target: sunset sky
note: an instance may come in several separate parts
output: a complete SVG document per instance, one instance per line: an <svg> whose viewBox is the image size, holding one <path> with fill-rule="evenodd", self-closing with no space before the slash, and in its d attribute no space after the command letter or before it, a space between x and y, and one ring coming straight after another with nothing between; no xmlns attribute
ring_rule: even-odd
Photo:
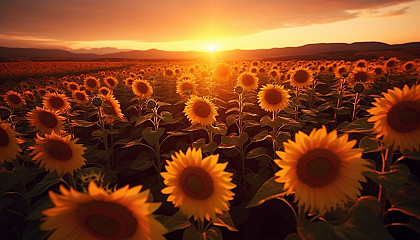
<svg viewBox="0 0 420 240"><path fill-rule="evenodd" d="M420 0L355 0L351 1L333 0L210 0L88 0L0 0L0 46L73 49L111 47L122 49L135 49L144 50L152 48L174 51L194 50L199 51L241 49L264 49L276 47L299 46L310 43L337 42L379 41L391 44L420 41Z"/></svg>

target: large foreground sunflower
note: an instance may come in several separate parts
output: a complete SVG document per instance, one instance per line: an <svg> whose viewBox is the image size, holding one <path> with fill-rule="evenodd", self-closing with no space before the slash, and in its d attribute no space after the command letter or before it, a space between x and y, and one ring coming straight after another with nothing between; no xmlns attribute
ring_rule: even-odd
<svg viewBox="0 0 420 240"><path fill-rule="evenodd" d="M22 151L21 150L18 144L24 143L22 142L24 141L16 137L17 133L11 128L11 124L7 124L2 122L0 122L0 164L3 164L6 160L6 162L10 162L15 159L16 159L17 154Z"/></svg>
<svg viewBox="0 0 420 240"><path fill-rule="evenodd" d="M411 86L411 88L405 85L402 90L398 88L390 89L385 93L383 93L384 97L375 99L373 103L374 107L367 111L374 116L367 120L374 123L374 131L378 133L377 137L383 136L383 141L388 145L394 144L395 146L400 148L401 151L408 150L420 150L420 85Z"/></svg>
<svg viewBox="0 0 420 240"><path fill-rule="evenodd" d="M70 109L70 104L66 96L62 94L54 93L48 93L43 96L43 100L42 102L44 107L48 109L50 109L54 111L59 111L57 112L63 113Z"/></svg>
<svg viewBox="0 0 420 240"><path fill-rule="evenodd" d="M258 94L258 98L260 107L266 111L270 111L273 112L278 111L283 109L288 105L290 100L289 101L290 96L286 90L282 86L270 84L268 84L262 88Z"/></svg>
<svg viewBox="0 0 420 240"><path fill-rule="evenodd" d="M60 185L60 194L49 191L50 198L55 206L42 212L46 217L40 227L43 230L55 230L49 239L76 239L80 240L125 239L139 240L160 239L164 239L163 235L166 231L165 227L153 217L152 213L160 207L161 203L157 203L147 202L149 194L149 190L140 192L142 188L141 184L130 189L128 185L113 192L109 193L104 190L91 181L88 187L88 194L81 193L71 188L68 190Z"/></svg>
<svg viewBox="0 0 420 240"><path fill-rule="evenodd" d="M194 124L209 125L216 121L217 111L215 107L212 102L206 98L202 97L192 96L188 101L184 110L184 112L189 120Z"/></svg>
<svg viewBox="0 0 420 240"><path fill-rule="evenodd" d="M43 108L38 107L34 108L31 112L27 113L27 120L29 121L30 125L35 127L35 130L39 130L42 134L49 134L53 131L57 133L59 133L64 127L62 122L66 119L63 117L58 115L58 112Z"/></svg>
<svg viewBox="0 0 420 240"><path fill-rule="evenodd" d="M237 186L231 182L232 178L232 173L224 171L228 163L217 163L218 159L218 155L211 155L203 159L201 149L189 148L185 154L181 151L172 156L172 161L167 161L168 165L166 167L167 172L162 172L161 174L167 187L161 190L165 194L170 194L167 200L174 203L175 207L179 207L181 211L189 217L194 216L195 219L200 219L201 221L215 219L216 215L229 210L228 201L233 199L234 194L231 190Z"/></svg>
<svg viewBox="0 0 420 240"><path fill-rule="evenodd" d="M274 160L282 169L275 174L277 182L284 183L284 188L289 193L295 192L295 200L298 206L311 212L318 212L322 214L343 205L350 199L356 199L360 192L361 186L359 181L366 181L361 172L368 170L368 162L361 158L363 150L352 148L356 145L356 140L348 141L348 133L337 138L337 130L327 133L327 131L324 125L320 130L315 129L308 135L300 131L295 136L295 142L290 140L284 144L284 151L276 151L281 160Z"/></svg>
<svg viewBox="0 0 420 240"><path fill-rule="evenodd" d="M52 132L52 134L42 137L37 134L36 143L34 146L31 146L28 148L34 151L29 155L34 155L33 160L38 163L50 172L55 171L61 176L67 173L73 174L73 171L79 169L84 165L86 160L83 156L85 148L80 144L76 144L77 139L72 140L70 135L63 137Z"/></svg>

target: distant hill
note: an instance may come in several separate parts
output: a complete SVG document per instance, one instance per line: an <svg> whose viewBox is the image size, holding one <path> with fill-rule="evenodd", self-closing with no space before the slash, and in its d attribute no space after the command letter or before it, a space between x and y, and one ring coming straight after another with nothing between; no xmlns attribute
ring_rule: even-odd
<svg viewBox="0 0 420 240"><path fill-rule="evenodd" d="M377 42L359 42L350 44L344 43L328 43L310 44L298 47L292 47L265 49L249 50L233 50L216 52L215 55L218 59L239 60L268 60L305 59L309 60L320 59L341 59L352 60L362 58L372 59L382 56L395 56L401 59L409 59L420 58L420 42L390 45L385 43ZM120 59L157 60L173 60L177 59L190 60L206 59L210 57L210 53L205 52L187 51L164 51L155 49L145 50L132 50L115 52L119 49L111 48L92 49L92 51L97 53L88 53L89 50L79 50L79 53L56 49L13 48L4 47L0 47L0 61L28 60L87 60ZM99 52L109 52L105 54L97 54Z"/></svg>

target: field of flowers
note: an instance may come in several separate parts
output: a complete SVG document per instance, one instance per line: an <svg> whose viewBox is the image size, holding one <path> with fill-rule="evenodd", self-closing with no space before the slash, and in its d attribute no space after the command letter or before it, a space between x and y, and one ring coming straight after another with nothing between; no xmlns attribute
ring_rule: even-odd
<svg viewBox="0 0 420 240"><path fill-rule="evenodd" d="M375 60L339 61L244 61L219 63L205 62L145 62L116 65L102 69L99 63L75 72L77 63L61 62L42 63L48 70L34 73L19 67L37 64L14 63L14 68L3 68L2 76L13 76L25 72L27 80L7 79L0 85L0 233L2 239L285 239L417 239L420 235L420 59L409 61L381 58ZM52 69L64 69L55 76Z"/></svg>

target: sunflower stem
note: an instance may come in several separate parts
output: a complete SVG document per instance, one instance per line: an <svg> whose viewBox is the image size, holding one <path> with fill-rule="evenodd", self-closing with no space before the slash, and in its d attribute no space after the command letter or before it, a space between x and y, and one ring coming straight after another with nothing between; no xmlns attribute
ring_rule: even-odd
<svg viewBox="0 0 420 240"><path fill-rule="evenodd" d="M358 106L358 104L360 100L360 95L358 91L355 96L354 104L353 108L352 119L353 122L355 120Z"/></svg>
<svg viewBox="0 0 420 240"><path fill-rule="evenodd" d="M299 113L299 106L295 106L295 120L298 121ZM299 97L299 87L296 87L296 101L298 101Z"/></svg>
<svg viewBox="0 0 420 240"><path fill-rule="evenodd" d="M68 173L68 178L69 176L70 183L72 187L72 188L76 190L77 189L76 184L76 182L72 173Z"/></svg>
<svg viewBox="0 0 420 240"><path fill-rule="evenodd" d="M338 108L339 108L341 104L341 100L343 97L344 87L345 81L345 77L342 77L339 84L338 89L338 95L339 95L337 99L336 111L334 111L334 119L337 123L337 114Z"/></svg>
<svg viewBox="0 0 420 240"><path fill-rule="evenodd" d="M276 153L277 147L275 139L272 138L273 155L273 159L277 158L276 157ZM274 121L277 115L277 111L273 111L272 120L273 121ZM273 128L273 134L275 134L277 135L272 137L277 137L278 135L277 130L274 126Z"/></svg>
<svg viewBox="0 0 420 240"><path fill-rule="evenodd" d="M381 171L384 172L386 172L390 170L390 168L393 156L394 149L394 145L391 145L390 147L385 150L385 155L383 155L382 160L382 167ZM381 204L382 210L381 214L383 214L385 211L387 197L387 193L385 187L384 189L382 185L379 185L379 188L378 199Z"/></svg>
<svg viewBox="0 0 420 240"><path fill-rule="evenodd" d="M197 220L198 222L198 230L200 233L204 233L205 231L204 226L204 222L199 219Z"/></svg>

